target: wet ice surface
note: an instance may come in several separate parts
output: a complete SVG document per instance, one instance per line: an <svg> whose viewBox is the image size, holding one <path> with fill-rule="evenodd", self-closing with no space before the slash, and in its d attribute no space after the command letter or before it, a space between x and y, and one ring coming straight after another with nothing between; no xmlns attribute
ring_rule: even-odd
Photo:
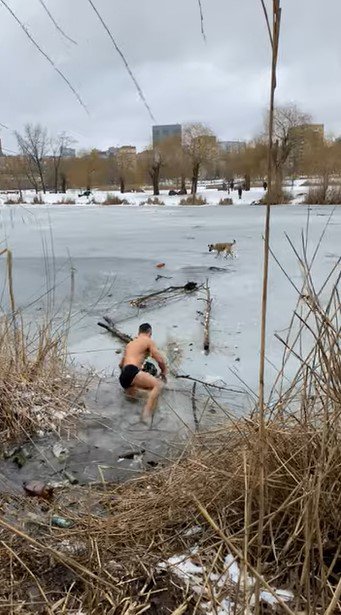
<svg viewBox="0 0 341 615"><path fill-rule="evenodd" d="M225 382L229 388L256 391L258 371L264 208L246 205L227 207L75 207L71 206L10 207L1 209L1 236L14 253L14 282L17 305L24 308L27 323L37 321L47 306L55 317L55 326L61 326L69 310L71 268L74 272L75 289L71 313L70 358L76 366L93 367L102 379L99 388L89 393L88 404L91 414L81 422L77 438L69 441L70 455L67 464L84 481L116 476L123 478L139 469L141 459L118 462L120 453L140 448L147 449L142 462L167 457L176 450L175 439L182 441L194 427L191 397L192 382L171 380L162 398L151 432L137 423L143 401L133 404L124 398L117 381L120 343L96 325L101 316L108 314L124 332L134 335L140 321L150 321L154 329L154 340L169 357L178 357L175 367L178 372L211 382ZM270 271L267 340L267 391L281 360L283 347L273 334L285 335L297 294L276 263L271 261ZM272 207L271 245L276 256L296 285L301 287L302 277L296 258L285 236L286 232L300 251L302 230L307 226L307 206ZM208 357L203 352L202 293L194 294L157 308L136 310L129 305L129 299L173 285L182 285L189 281L203 283L208 278L213 299L211 327L211 351ZM313 268L314 281L319 289L340 254L341 208L335 208ZM43 446L46 459L42 464L42 454L36 454L18 474L18 482L35 473L48 476L61 468ZM313 251L332 209L324 206L311 208L309 227L309 254ZM224 412L210 399L202 386L197 386L198 406L205 426L222 418ZM221 405L238 413L249 410L251 401L239 393L225 392ZM217 258L206 249L209 243L231 241L236 238L236 258ZM293 363L288 366L288 378L296 367ZM162 270L155 267L161 261L166 265ZM172 278L155 280L158 274ZM0 261L3 281L5 263ZM6 308L6 291L2 303ZM215 272L211 267L224 269ZM55 292L44 293L53 287Z"/></svg>

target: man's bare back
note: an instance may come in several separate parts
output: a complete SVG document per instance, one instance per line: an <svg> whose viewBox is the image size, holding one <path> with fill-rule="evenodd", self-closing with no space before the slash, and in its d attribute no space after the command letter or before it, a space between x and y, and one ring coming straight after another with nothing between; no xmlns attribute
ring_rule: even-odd
<svg viewBox="0 0 341 615"><path fill-rule="evenodd" d="M135 339L127 344L124 355L122 363L122 368L126 365L132 364L141 369L145 360L148 356L152 356L153 346L156 348L154 343L150 338L141 335Z"/></svg>

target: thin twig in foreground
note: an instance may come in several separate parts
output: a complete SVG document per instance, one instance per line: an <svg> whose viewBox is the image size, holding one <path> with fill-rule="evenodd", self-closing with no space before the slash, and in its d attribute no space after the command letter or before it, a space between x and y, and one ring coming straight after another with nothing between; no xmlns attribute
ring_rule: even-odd
<svg viewBox="0 0 341 615"><path fill-rule="evenodd" d="M63 37L72 43L76 45L77 45L77 42L66 34L56 21L43 0L38 0L41 5L58 31Z"/></svg>
<svg viewBox="0 0 341 615"><path fill-rule="evenodd" d="M271 45L273 48L273 38L270 26L269 18L267 8L266 8L264 0L260 0L261 2L265 17L267 27Z"/></svg>
<svg viewBox="0 0 341 615"><path fill-rule="evenodd" d="M88 114L87 107L78 93L69 80L55 64L45 51L43 50L30 33L27 28L20 20L14 12L10 7L5 0L0 0L3 6L5 7L15 20L31 42L34 45L41 55L43 55L48 62L59 75L62 79L67 85L74 95L79 103Z"/></svg>
<svg viewBox="0 0 341 615"><path fill-rule="evenodd" d="M203 38L206 44L207 40L206 35L204 27L204 17L203 13L202 2L201 0L197 0L199 8L201 25L201 33Z"/></svg>
<svg viewBox="0 0 341 615"><path fill-rule="evenodd" d="M152 121L156 122L150 107L139 84L130 67L123 53L117 44L109 28L102 17L92 0L87 0L93 9L101 23L104 28L109 36L117 52L121 58L125 66L127 71L131 78L144 105L147 110Z"/></svg>

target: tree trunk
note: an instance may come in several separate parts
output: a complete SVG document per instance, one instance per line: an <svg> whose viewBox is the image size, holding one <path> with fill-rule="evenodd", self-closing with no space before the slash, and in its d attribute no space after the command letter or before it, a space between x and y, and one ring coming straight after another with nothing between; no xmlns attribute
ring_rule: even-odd
<svg viewBox="0 0 341 615"><path fill-rule="evenodd" d="M181 192L185 193L186 191L186 179L184 175L181 175Z"/></svg>
<svg viewBox="0 0 341 615"><path fill-rule="evenodd" d="M151 178L153 186L153 195L155 196L159 196L160 192L159 191L159 181L161 164L154 162L152 166L149 171L149 174Z"/></svg>
<svg viewBox="0 0 341 615"><path fill-rule="evenodd" d="M275 167L275 187L274 202L276 203L280 202L282 194L283 188L282 190L283 178L283 168L281 164L279 164L279 165Z"/></svg>
<svg viewBox="0 0 341 615"><path fill-rule="evenodd" d="M67 186L66 182L66 178L65 174L62 174L61 177L61 189L62 193L66 193Z"/></svg>
<svg viewBox="0 0 341 615"><path fill-rule="evenodd" d="M197 191L198 180L200 167L200 163L198 162L196 162L193 166L192 183L191 190L191 194L195 195Z"/></svg>
<svg viewBox="0 0 341 615"><path fill-rule="evenodd" d="M125 179L122 177L120 177L120 192L123 194L125 191Z"/></svg>
<svg viewBox="0 0 341 615"><path fill-rule="evenodd" d="M322 181L322 186L321 197L322 204L328 203L327 202L328 193L329 185L329 180L330 180L328 171L323 174Z"/></svg>
<svg viewBox="0 0 341 615"><path fill-rule="evenodd" d="M245 191L249 191L251 187L251 181L250 174L245 174L245 180L244 178L245 187Z"/></svg>
<svg viewBox="0 0 341 615"><path fill-rule="evenodd" d="M46 188L44 176L42 166L40 161L37 161L37 163L39 175L41 182L42 189L44 194L46 194Z"/></svg>
<svg viewBox="0 0 341 615"><path fill-rule="evenodd" d="M152 178L153 184L153 192L154 196L158 196L160 194L159 187L159 182L160 168L159 166L155 166L155 167L153 170Z"/></svg>
<svg viewBox="0 0 341 615"><path fill-rule="evenodd" d="M54 169L54 192L57 193L58 193L58 182L59 178L58 169L56 166Z"/></svg>

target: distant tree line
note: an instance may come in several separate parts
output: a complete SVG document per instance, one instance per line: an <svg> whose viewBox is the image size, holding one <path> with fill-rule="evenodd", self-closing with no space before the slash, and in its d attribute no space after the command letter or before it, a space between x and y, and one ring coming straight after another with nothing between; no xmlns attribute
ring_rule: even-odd
<svg viewBox="0 0 341 615"><path fill-rule="evenodd" d="M158 196L161 185L184 192L188 187L193 195L197 192L199 179L215 179L228 180L234 178L242 179L247 190L253 181L265 181L267 172L267 151L266 130L239 151L222 151L215 136L207 126L197 123L185 125L182 138L172 137L160 142L155 148L151 146L137 154L129 147L118 148L107 156L95 149L81 152L77 157L69 158L64 154L73 144L72 139L64 133L54 137L49 136L46 129L39 125L26 125L23 133L16 133L19 156L7 156L0 159L0 188L21 190L31 188L37 192L41 191L66 192L67 188L88 189L98 188L107 189L118 189L122 192L152 185L154 194ZM302 175L319 177L327 185L332 175L341 173L341 141L324 139L323 135L309 128L311 124L311 117L292 104L275 108L273 158L274 180L274 191L280 203L284 178L294 179ZM264 126L268 123L265 117Z"/></svg>

